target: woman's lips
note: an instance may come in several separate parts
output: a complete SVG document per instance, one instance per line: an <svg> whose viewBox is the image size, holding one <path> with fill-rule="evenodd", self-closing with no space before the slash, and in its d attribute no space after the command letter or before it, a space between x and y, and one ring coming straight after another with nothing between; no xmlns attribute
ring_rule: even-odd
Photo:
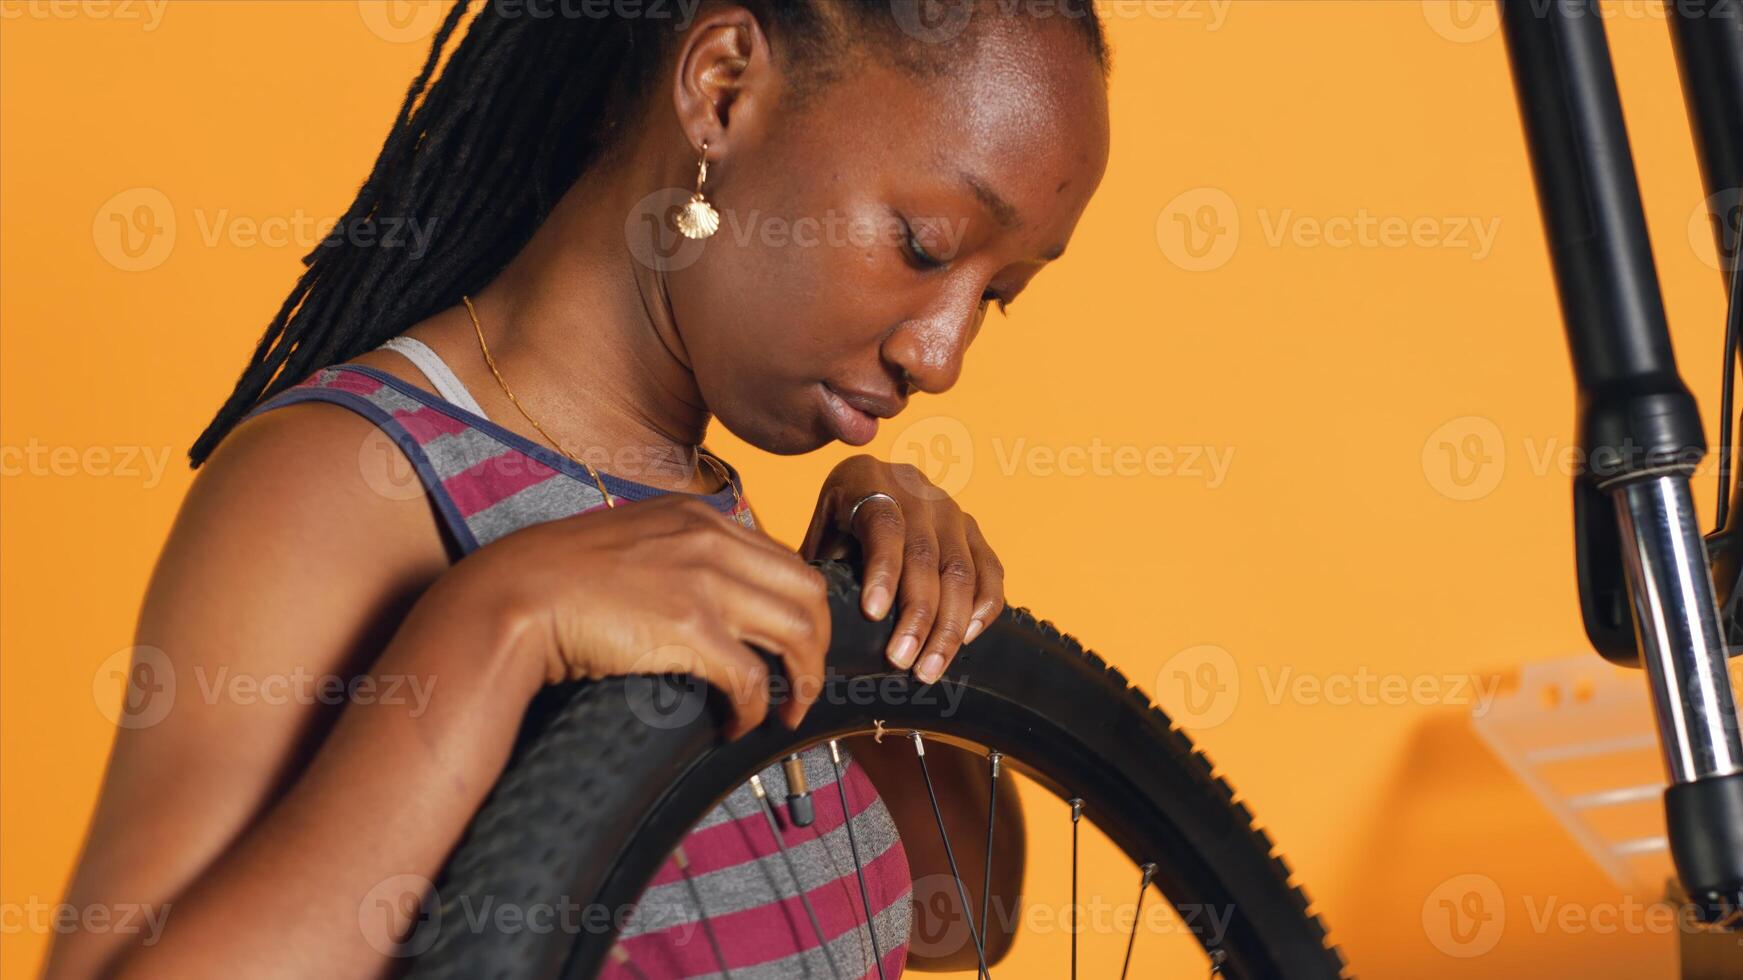
<svg viewBox="0 0 1743 980"><path fill-rule="evenodd" d="M825 415L836 438L850 446L864 446L874 439L878 430L878 419L848 404L826 384L820 384L825 411Z"/></svg>

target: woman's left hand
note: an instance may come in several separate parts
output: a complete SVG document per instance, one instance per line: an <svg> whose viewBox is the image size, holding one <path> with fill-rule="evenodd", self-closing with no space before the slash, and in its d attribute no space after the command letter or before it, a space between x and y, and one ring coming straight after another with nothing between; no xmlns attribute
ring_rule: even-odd
<svg viewBox="0 0 1743 980"><path fill-rule="evenodd" d="M864 558L862 610L869 619L881 620L896 602L901 612L885 656L900 670L916 664L916 677L926 684L938 680L962 644L972 642L1004 607L1004 569L972 518L913 465L887 463L865 454L843 460L826 479L800 554L808 560L846 558L850 543L857 540Z"/></svg>

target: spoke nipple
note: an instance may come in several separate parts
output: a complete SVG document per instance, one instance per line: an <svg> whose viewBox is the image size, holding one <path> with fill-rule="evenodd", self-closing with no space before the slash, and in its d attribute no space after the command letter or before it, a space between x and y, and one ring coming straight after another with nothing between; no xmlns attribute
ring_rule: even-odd
<svg viewBox="0 0 1743 980"><path fill-rule="evenodd" d="M909 734L916 749L917 755L924 756L925 752L921 733L916 730L912 730Z"/></svg>
<svg viewBox="0 0 1743 980"><path fill-rule="evenodd" d="M993 750L989 756L989 760L991 768L991 777L995 779L999 778L1002 758L1002 753L997 750Z"/></svg>
<svg viewBox="0 0 1743 980"><path fill-rule="evenodd" d="M760 775L754 774L750 778L750 783L753 789L754 794L759 799L766 799L766 792L760 779Z"/></svg>
<svg viewBox="0 0 1743 980"><path fill-rule="evenodd" d="M675 863L680 870L687 870L689 866L687 856L682 846L680 845L674 848L673 853L673 858Z"/></svg>
<svg viewBox="0 0 1743 980"><path fill-rule="evenodd" d="M1073 798L1069 801L1071 808L1071 818L1074 823L1078 822L1081 816L1084 802L1081 798Z"/></svg>
<svg viewBox="0 0 1743 980"><path fill-rule="evenodd" d="M828 743L833 762L837 765L840 765L842 761L838 741L834 739L830 739Z"/></svg>
<svg viewBox="0 0 1743 980"><path fill-rule="evenodd" d="M1157 865L1153 862L1148 862L1141 866L1142 876L1142 886L1147 887L1151 882L1157 869Z"/></svg>

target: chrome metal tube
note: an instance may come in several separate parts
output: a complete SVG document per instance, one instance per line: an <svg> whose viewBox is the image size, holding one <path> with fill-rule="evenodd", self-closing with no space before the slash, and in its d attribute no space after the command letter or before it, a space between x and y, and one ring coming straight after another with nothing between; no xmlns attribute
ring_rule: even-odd
<svg viewBox="0 0 1743 980"><path fill-rule="evenodd" d="M1625 567L1670 782L1681 783L1743 771L1743 740L1727 671L1727 654L1704 544L1686 475L1667 474L1634 481L1613 490L1622 532Z"/></svg>

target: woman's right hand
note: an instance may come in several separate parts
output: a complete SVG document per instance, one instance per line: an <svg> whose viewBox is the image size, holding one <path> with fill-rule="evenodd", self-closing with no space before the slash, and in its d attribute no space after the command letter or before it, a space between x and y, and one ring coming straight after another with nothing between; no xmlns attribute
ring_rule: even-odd
<svg viewBox="0 0 1743 980"><path fill-rule="evenodd" d="M538 662L546 683L638 673L682 673L696 675L723 692L734 706L727 737L736 738L763 722L770 705L769 669L753 645L781 659L788 678L780 718L795 728L819 692L832 630L824 575L765 535L745 528L699 499L675 493L525 527L483 547L454 566L450 574L467 581L459 596L474 588L506 605L517 645Z"/></svg>

